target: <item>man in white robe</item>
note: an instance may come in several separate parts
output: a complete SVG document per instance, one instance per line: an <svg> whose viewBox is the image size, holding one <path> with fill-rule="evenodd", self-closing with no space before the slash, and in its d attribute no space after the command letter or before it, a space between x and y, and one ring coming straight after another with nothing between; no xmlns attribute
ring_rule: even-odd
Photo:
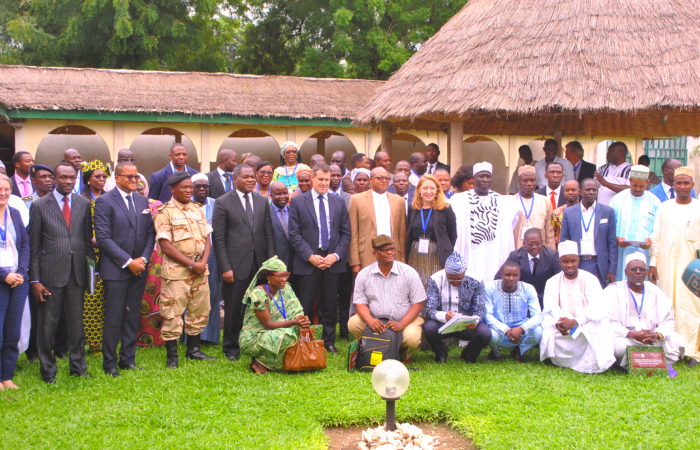
<svg viewBox="0 0 700 450"><path fill-rule="evenodd" d="M647 258L646 264L650 255L648 250L651 246L651 239L657 208L661 203L657 196L646 190L646 186L650 171L648 167L637 165L632 167L629 178L630 188L623 190L615 195L608 205L614 210L616 219L616 234L618 246L618 257L615 272L616 280L625 280L625 257L633 253L642 252Z"/></svg>
<svg viewBox="0 0 700 450"><path fill-rule="evenodd" d="M625 262L626 281L619 281L610 285L604 290L605 300L611 307L611 322L614 338L614 351L617 362L623 368L627 368L627 346L654 346L663 348L667 364L671 364L678 361L683 343L681 336L675 332L674 314L671 301L662 290L649 281L644 281L647 273L646 254L638 252L627 255Z"/></svg>
<svg viewBox="0 0 700 450"><path fill-rule="evenodd" d="M454 250L463 256L466 260L468 270L477 277L480 281L493 279L501 265L515 248L514 233L515 224L512 210L509 206L510 199L490 190L493 169L491 164L487 162L481 162L474 165L473 169L475 181L474 189L456 194L449 201L456 217L457 233L457 240Z"/></svg>
<svg viewBox="0 0 700 450"><path fill-rule="evenodd" d="M512 215L517 222L515 230L515 249L522 247L525 232L531 228L536 228L543 231L544 244L553 250L556 250L554 239L554 232L551 218L552 212L552 208L551 204L545 196L535 193L537 186L535 169L531 166L526 165L518 167L518 193L512 196L506 197L510 202L510 211L507 211L508 215Z"/></svg>
<svg viewBox="0 0 700 450"><path fill-rule="evenodd" d="M700 203L691 197L695 169L688 167L679 167L674 174L674 187L676 198L663 202L658 208L653 231L649 274L649 279L657 284L673 302L676 324L676 330L687 344L686 351L689 366L693 367L699 364L700 354L698 347L698 330L700 326L700 299L691 292L684 284L681 277L688 264L696 258L697 251L700 247Z"/></svg>
<svg viewBox="0 0 700 450"><path fill-rule="evenodd" d="M544 361L549 358L554 365L570 368L581 373L600 373L605 371L615 362L611 330L608 318L609 312L603 298L600 283L594 275L578 268L579 259L577 243L573 241L564 241L559 244L558 250L562 272L549 279L544 290L544 319L542 325L542 337L540 345L540 359Z"/></svg>

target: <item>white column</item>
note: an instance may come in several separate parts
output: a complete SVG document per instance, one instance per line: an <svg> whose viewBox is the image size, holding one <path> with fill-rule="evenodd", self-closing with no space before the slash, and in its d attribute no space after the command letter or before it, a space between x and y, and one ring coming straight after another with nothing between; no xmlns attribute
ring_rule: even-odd
<svg viewBox="0 0 700 450"><path fill-rule="evenodd" d="M464 137L464 125L462 121L450 122L448 146L448 156L452 172L456 172L462 164L463 158L462 152Z"/></svg>

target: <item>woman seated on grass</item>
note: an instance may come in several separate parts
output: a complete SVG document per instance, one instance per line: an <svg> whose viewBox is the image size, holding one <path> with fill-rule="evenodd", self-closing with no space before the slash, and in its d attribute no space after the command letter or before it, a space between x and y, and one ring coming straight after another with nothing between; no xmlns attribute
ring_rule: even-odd
<svg viewBox="0 0 700 450"><path fill-rule="evenodd" d="M243 302L247 307L245 312L240 339L241 348L243 352L252 354L250 369L261 375L269 370L283 371L285 351L297 342L300 328L310 328L310 321L303 313L303 308L291 287L287 283L289 273L284 263L275 256L263 263L244 295Z"/></svg>

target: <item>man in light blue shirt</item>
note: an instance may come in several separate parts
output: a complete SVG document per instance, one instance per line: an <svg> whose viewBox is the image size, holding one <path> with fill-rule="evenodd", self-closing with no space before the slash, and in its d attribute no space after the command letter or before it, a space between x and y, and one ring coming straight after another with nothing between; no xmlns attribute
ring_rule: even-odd
<svg viewBox="0 0 700 450"><path fill-rule="evenodd" d="M532 285L520 281L520 267L516 262L506 261L502 268L502 279L489 282L485 288L486 298L486 308L485 319L491 331L491 338L490 345L492 350L488 358L494 360L500 356L499 347L514 349L511 354L517 362L522 362L522 356L530 349L539 345L542 333L541 324L543 317L536 290Z"/></svg>

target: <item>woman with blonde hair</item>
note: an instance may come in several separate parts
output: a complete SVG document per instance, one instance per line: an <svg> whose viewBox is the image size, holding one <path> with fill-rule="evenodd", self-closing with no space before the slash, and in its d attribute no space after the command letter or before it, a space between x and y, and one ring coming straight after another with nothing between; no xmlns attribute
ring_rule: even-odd
<svg viewBox="0 0 700 450"><path fill-rule="evenodd" d="M425 287L430 276L442 269L448 256L452 253L457 239L456 220L454 212L448 202L437 178L427 173L419 179L412 203L409 208L408 213L406 248L408 264L418 271Z"/></svg>

